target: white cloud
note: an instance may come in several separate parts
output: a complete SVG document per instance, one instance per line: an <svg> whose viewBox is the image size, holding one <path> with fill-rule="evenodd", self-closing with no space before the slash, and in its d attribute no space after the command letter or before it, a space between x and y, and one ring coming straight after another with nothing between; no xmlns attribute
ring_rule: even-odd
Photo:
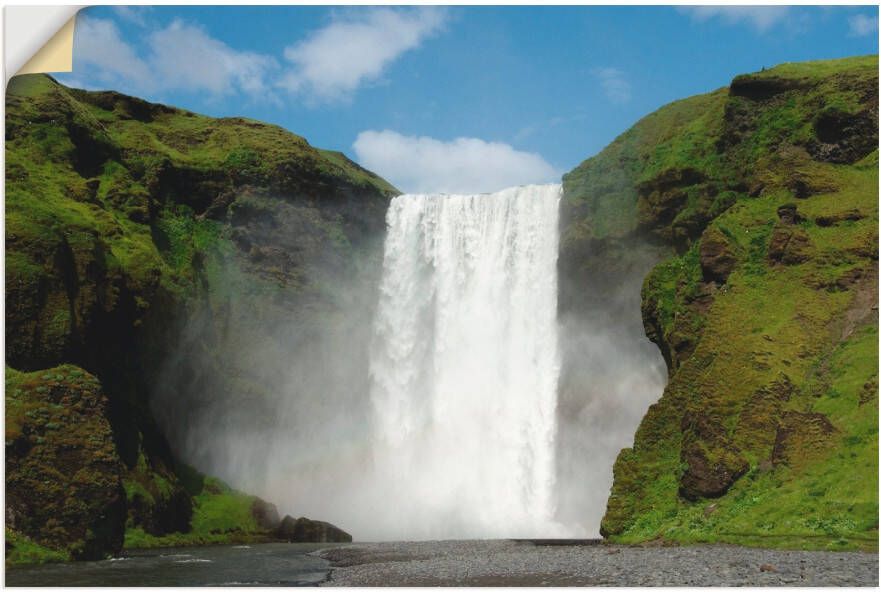
<svg viewBox="0 0 881 592"><path fill-rule="evenodd" d="M710 19L717 18L728 24L747 24L759 32L765 32L784 20L788 15L790 7L784 6L693 6L689 7L680 7L679 10L690 15L695 20L702 22Z"/></svg>
<svg viewBox="0 0 881 592"><path fill-rule="evenodd" d="M369 130L359 134L353 146L358 163L388 179L402 191L418 192L467 193L488 192L522 184L556 182L561 173L537 154L517 150L505 143L489 142L476 138L459 138L446 142L429 137L405 136L391 130L377 131Z"/></svg>
<svg viewBox="0 0 881 592"><path fill-rule="evenodd" d="M148 93L175 90L194 92L204 91L217 95L239 92L257 98L276 100L273 90L281 89L314 102L345 100L360 86L379 79L391 63L404 53L417 47L427 38L440 30L446 19L446 11L436 7L421 7L410 9L377 8L356 12L348 11L335 18L330 24L284 50L286 65L282 67L274 57L249 51L239 51L212 37L201 27L177 19L164 28L144 32L144 52L139 56L134 46L125 41L113 20L82 16L77 21L74 57L78 76L95 76L102 84L115 85L131 92ZM115 8L116 17L146 28L145 9L124 6Z"/></svg>
<svg viewBox="0 0 881 592"><path fill-rule="evenodd" d="M599 81L606 96L609 100L615 103L625 103L629 101L631 97L631 90L630 85L624 77L624 73L615 68L607 67L593 69L592 72Z"/></svg>
<svg viewBox="0 0 881 592"><path fill-rule="evenodd" d="M151 7L147 6L125 5L113 6L114 11L120 19L131 23L138 26L143 27L147 25L146 18L147 13L151 11Z"/></svg>
<svg viewBox="0 0 881 592"><path fill-rule="evenodd" d="M103 82L110 83L123 79L138 81L152 79L152 74L146 63L138 57L132 47L123 41L115 24L110 20L87 17L78 17L75 29L75 74L80 74L80 65L94 70L95 75Z"/></svg>
<svg viewBox="0 0 881 592"><path fill-rule="evenodd" d="M879 24L878 17L872 17L862 14L849 17L850 35L853 36L866 36L877 32Z"/></svg>
<svg viewBox="0 0 881 592"><path fill-rule="evenodd" d="M279 85L294 93L302 93L317 101L330 101L348 98L354 90L364 83L376 80L391 63L402 54L419 46L424 39L439 31L445 21L446 12L434 7L422 7L406 11L379 8L337 19L326 27L315 32L306 39L285 49L284 56L294 67L281 80Z"/></svg>
<svg viewBox="0 0 881 592"><path fill-rule="evenodd" d="M157 80L164 87L192 91L205 90L219 95L236 89L255 96L267 91L267 74L277 64L273 58L255 53L238 51L211 37L200 28L175 20L167 28L151 33L149 38L150 52L148 60L155 72Z"/></svg>
<svg viewBox="0 0 881 592"><path fill-rule="evenodd" d="M80 17L77 22L75 45L75 75L81 76L83 67L96 76L104 83L124 86L136 92L158 92L170 90L179 90L192 92L207 91L218 95L239 92L258 97L270 97L268 79L270 71L277 67L277 62L271 57L249 52L238 51L211 37L201 28L176 20L165 28L153 31L146 37L147 52L143 58L138 56L133 47L123 40L117 27L112 20L87 17Z"/></svg>

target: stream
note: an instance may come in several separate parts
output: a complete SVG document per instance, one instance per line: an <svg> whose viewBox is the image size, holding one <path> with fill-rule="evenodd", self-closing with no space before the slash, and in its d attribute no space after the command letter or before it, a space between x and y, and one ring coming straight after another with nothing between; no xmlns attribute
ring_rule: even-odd
<svg viewBox="0 0 881 592"><path fill-rule="evenodd" d="M308 555L311 551L336 546L331 543L269 543L265 544L151 549L125 551L121 557L98 561L47 564L7 569L5 582L6 586L123 587L146 586L305 586L316 585L324 580L329 570L329 561Z"/></svg>

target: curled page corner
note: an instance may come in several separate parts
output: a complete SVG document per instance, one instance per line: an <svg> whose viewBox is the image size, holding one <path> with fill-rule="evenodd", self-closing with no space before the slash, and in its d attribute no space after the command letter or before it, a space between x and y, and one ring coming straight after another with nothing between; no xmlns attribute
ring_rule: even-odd
<svg viewBox="0 0 881 592"><path fill-rule="evenodd" d="M4 60L5 82L17 74L48 72L70 72L72 68L73 43L76 14L82 6L6 6L4 10Z"/></svg>

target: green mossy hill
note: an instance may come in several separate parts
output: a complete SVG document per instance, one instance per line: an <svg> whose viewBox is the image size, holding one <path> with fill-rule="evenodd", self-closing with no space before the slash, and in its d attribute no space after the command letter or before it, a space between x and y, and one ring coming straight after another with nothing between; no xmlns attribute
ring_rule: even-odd
<svg viewBox="0 0 881 592"><path fill-rule="evenodd" d="M41 367L72 355L109 315L125 315L131 324L144 320L159 292L176 295L191 288L208 248L233 239L257 259L275 259L262 270L281 278L296 276L295 263L248 235L248 225L279 201L300 199L316 206L317 237L334 234L338 242L359 240L371 222L371 217L339 219L354 207L383 210L394 189L384 181L339 154L312 148L304 139L275 126L238 118L215 119L110 92L88 92L65 88L43 74L14 77L7 90L6 144L7 288L9 310L7 355L15 367ZM327 202L339 202L330 217L321 207Z"/></svg>
<svg viewBox="0 0 881 592"><path fill-rule="evenodd" d="M646 333L660 348L668 364L669 382L660 400L650 408L637 431L633 447L621 451L614 468L614 482L602 526L603 535L621 543L660 539L685 542L722 541L761 545L877 549L878 533L878 56L790 64L735 78L730 87L674 103L646 117L606 149L565 176L564 248L638 240L663 260L646 276L642 289L642 315Z"/></svg>
<svg viewBox="0 0 881 592"><path fill-rule="evenodd" d="M121 510L112 539L100 552L117 551L125 522L153 537L190 530L199 505L182 482L175 456L148 404L163 365L180 340L181 326L196 315L222 323L231 300L241 303L243 295L256 294L288 312L311 306L334 307L329 278L355 273L359 251L382 235L387 204L396 189L338 153L313 148L304 139L278 127L240 118L216 119L111 92L90 92L67 88L45 75L24 75L11 79L6 93L6 346L7 380L17 380L18 372L54 373L53 367L72 363L97 378L107 399L105 415L111 431L89 436L96 446L110 447L121 463ZM73 557L97 554L84 524L53 543L23 529L28 537L51 548L69 548ZM219 384L242 382L222 359L211 359ZM7 446L7 469L34 460L19 448ZM27 499L28 491L8 482L7 499ZM81 534L85 551L74 548L74 532ZM51 458L41 472L57 470ZM16 403L7 389L7 407ZM48 507L28 510L35 517Z"/></svg>

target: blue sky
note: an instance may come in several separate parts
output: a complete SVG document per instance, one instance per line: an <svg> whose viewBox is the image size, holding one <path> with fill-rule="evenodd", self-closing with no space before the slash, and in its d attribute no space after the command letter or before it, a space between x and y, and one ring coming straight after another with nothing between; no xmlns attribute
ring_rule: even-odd
<svg viewBox="0 0 881 592"><path fill-rule="evenodd" d="M641 117L670 101L726 86L734 75L786 62L878 53L878 7L596 7L424 7L384 8L297 7L293 6L90 7L79 13L74 48L74 72L57 77L64 83L91 89L109 88L214 116L245 116L277 124L303 136L314 146L340 150L406 191L489 191L520 183L556 181L560 175L602 148Z"/></svg>

